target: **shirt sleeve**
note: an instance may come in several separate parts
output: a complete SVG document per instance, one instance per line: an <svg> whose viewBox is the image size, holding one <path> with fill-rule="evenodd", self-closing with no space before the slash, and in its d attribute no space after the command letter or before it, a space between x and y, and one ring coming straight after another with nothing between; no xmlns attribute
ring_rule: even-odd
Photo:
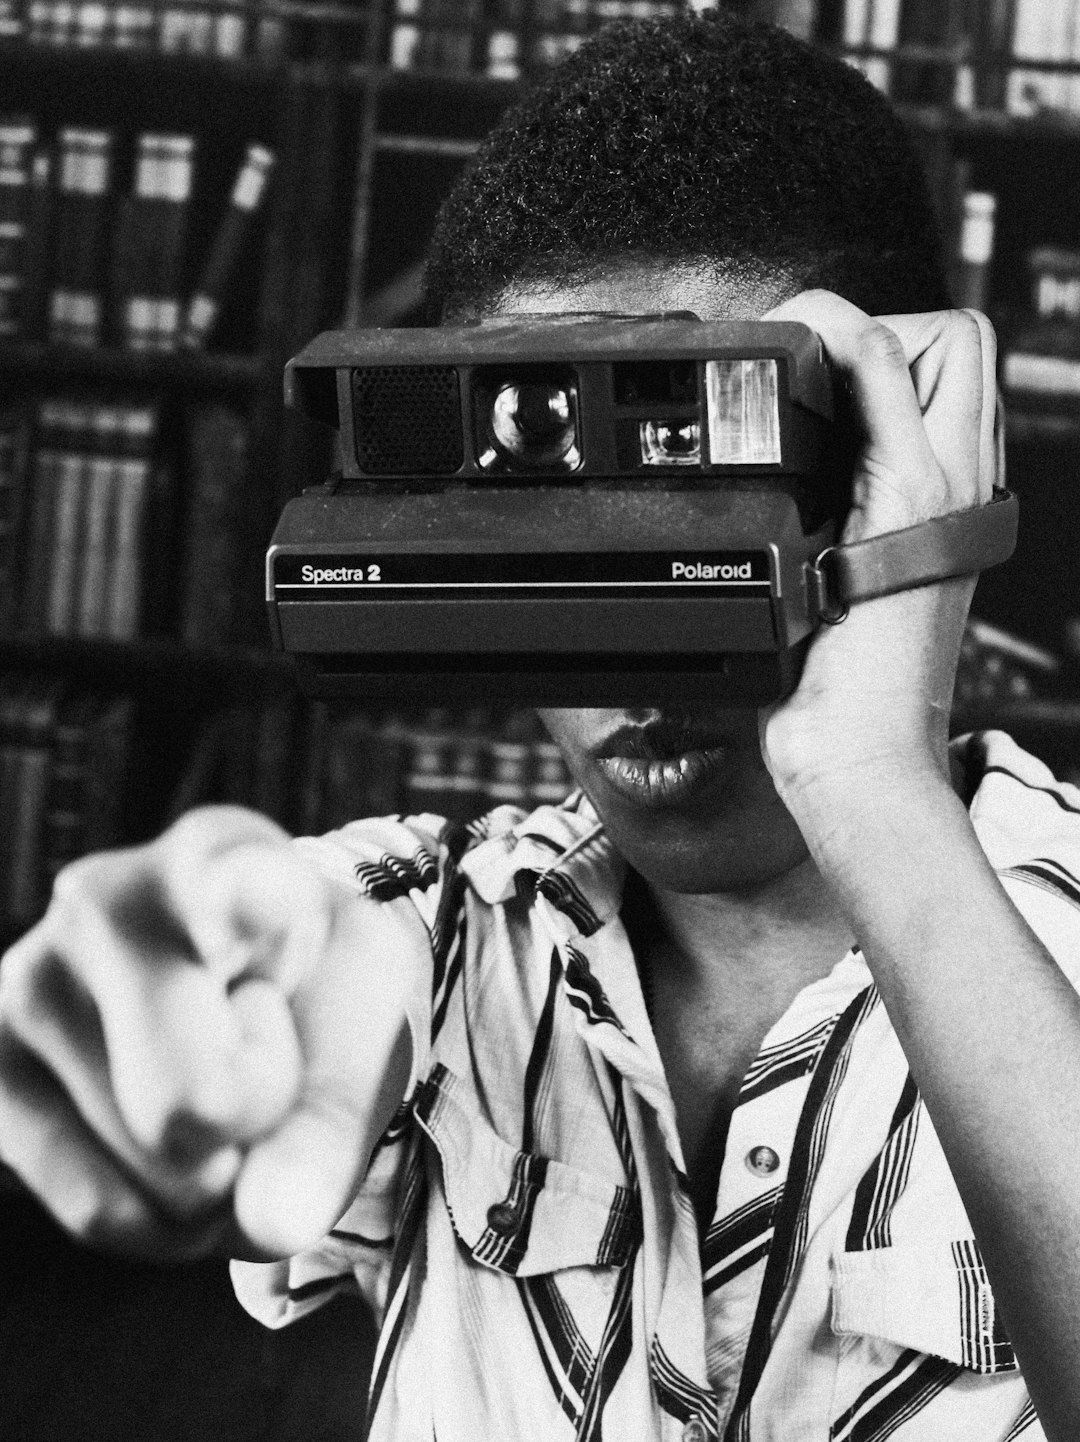
<svg viewBox="0 0 1080 1442"><path fill-rule="evenodd" d="M455 858L446 839L447 826L439 817L424 815L410 818L387 817L356 822L323 837L298 839L294 844L325 874L356 887L359 893L391 909L408 908L423 921L431 944L424 956L402 955L401 962L418 980L409 993L406 1017L412 1040L412 1069L403 1104L374 1150L366 1176L345 1215L319 1245L290 1258L268 1264L232 1261L231 1274L236 1295L247 1311L266 1326L279 1328L310 1312L341 1291L359 1291L378 1316L382 1311L395 1233L402 1176L413 1138L412 1098L429 1069L433 975L455 925L461 896Z"/></svg>

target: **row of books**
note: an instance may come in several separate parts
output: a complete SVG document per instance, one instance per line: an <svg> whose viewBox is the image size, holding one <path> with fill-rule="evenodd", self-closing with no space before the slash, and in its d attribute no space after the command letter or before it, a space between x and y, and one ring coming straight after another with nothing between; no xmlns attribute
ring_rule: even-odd
<svg viewBox="0 0 1080 1442"><path fill-rule="evenodd" d="M55 674L10 674L0 676L0 917L7 928L32 924L43 907L54 877L63 865L87 852L114 845L121 839L123 801L135 720L135 704L132 695L74 686Z"/></svg>
<svg viewBox="0 0 1080 1442"><path fill-rule="evenodd" d="M208 249L200 257L189 256L187 242L195 176L196 144L194 136L146 132L135 136L130 185L120 187L122 137L110 129L69 126L50 137L30 115L0 115L0 338L46 338L54 342L95 346L108 343L141 351L203 348L210 340L243 256L274 165L274 154L259 142L248 143Z"/></svg>
<svg viewBox="0 0 1080 1442"><path fill-rule="evenodd" d="M173 799L174 814L211 801L250 805L275 819L293 834L319 834L365 816L430 813L466 822L503 803L531 809L540 804L558 804L573 785L560 754L532 713L501 713L478 708L465 712L437 709L405 714L351 710L279 695L258 705L226 708L211 717L193 749L187 770Z"/></svg>
<svg viewBox="0 0 1080 1442"><path fill-rule="evenodd" d="M213 710L197 735L165 819L202 804L234 803L256 808L295 834L319 834L365 816L430 813L465 823L502 804L525 808L561 802L574 786L561 755L531 712L435 709L407 714L351 710L280 694L259 701ZM42 907L53 878L62 865L86 852L132 839L123 834L123 803L131 789L137 701L133 694L76 686L57 674L15 673L0 676L0 918L9 925L30 923ZM965 637L956 695L959 716L1039 694L1061 668L1057 656L974 618Z"/></svg>
<svg viewBox="0 0 1080 1442"><path fill-rule="evenodd" d="M564 799L572 785L560 755L531 715L435 710L409 716L337 711L290 695L261 703L213 712L195 743L164 819L174 818L195 805L229 802L256 808L295 834L318 834L366 816L428 812L466 822L503 803L530 809ZM0 924L6 929L31 924L41 912L58 869L85 853L134 840L125 830L125 803L147 758L137 756L138 697L132 692L78 686L55 674L33 672L0 674Z"/></svg>
<svg viewBox="0 0 1080 1442"><path fill-rule="evenodd" d="M173 633L192 647L219 646L233 639L246 584L244 515L248 433L246 418L224 403L205 401L187 407L175 438L162 446L162 414L159 402L137 395L78 392L29 397L0 411L0 629L27 636L75 637L126 642L147 634Z"/></svg>
<svg viewBox="0 0 1080 1442"><path fill-rule="evenodd" d="M303 0L171 0L0 0L0 38L43 46L210 57L227 61L252 60L274 62L284 58L306 58L319 54L339 60L367 59L367 7L356 4L307 3Z"/></svg>
<svg viewBox="0 0 1080 1442"><path fill-rule="evenodd" d="M1046 112L1080 112L1080 0L936 0L844 0L841 41L855 64L896 101L953 106L961 110L992 107L1020 117Z"/></svg>
<svg viewBox="0 0 1080 1442"><path fill-rule="evenodd" d="M679 0L493 0L394 0L387 61L392 70L452 74L481 74L494 79L512 80L560 61L601 25L617 19L662 17L679 8Z"/></svg>

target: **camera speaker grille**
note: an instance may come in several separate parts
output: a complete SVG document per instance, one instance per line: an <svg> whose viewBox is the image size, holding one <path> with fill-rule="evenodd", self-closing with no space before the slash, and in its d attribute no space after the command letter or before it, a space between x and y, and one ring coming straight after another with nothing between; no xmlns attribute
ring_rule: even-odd
<svg viewBox="0 0 1080 1442"><path fill-rule="evenodd" d="M453 366L359 367L352 372L354 435L359 470L369 475L452 474L459 470L464 460L458 372Z"/></svg>

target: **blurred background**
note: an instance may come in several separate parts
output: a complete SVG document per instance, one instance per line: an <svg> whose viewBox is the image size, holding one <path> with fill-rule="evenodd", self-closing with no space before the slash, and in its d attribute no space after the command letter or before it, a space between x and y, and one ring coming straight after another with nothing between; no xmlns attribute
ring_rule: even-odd
<svg viewBox="0 0 1080 1442"><path fill-rule="evenodd" d="M231 800L259 807L296 832L320 831L358 815L418 809L467 819L504 800L528 806L565 794L563 763L529 716L481 705L469 710L364 711L300 699L289 664L271 651L262 598L263 549L283 502L325 476L332 456L326 433L282 408L282 364L321 328L415 323L426 239L438 204L481 137L526 80L611 18L664 14L668 0L0 0L0 939L9 943L39 916L58 867L89 849L145 839L193 804ZM981 579L962 663L954 729L1003 725L1065 778L1080 781L1080 343L1080 0L752 0L736 5L840 52L896 101L922 150L950 252L956 302L986 309L999 330L1010 483L1022 499L1021 537L1015 561ZM177 1271L110 1262L64 1240L8 1175L0 1183L0 1435L5 1439L358 1439L373 1335L368 1317L345 1300L282 1334L265 1333L238 1310L221 1265Z"/></svg>

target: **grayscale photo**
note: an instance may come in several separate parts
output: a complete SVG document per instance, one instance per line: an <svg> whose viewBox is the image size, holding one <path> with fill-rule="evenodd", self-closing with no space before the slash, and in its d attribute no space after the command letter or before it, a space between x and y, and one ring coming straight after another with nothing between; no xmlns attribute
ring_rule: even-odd
<svg viewBox="0 0 1080 1442"><path fill-rule="evenodd" d="M1079 1442L1080 1369L1080 0L0 0L0 1439L14 1442Z"/></svg>

